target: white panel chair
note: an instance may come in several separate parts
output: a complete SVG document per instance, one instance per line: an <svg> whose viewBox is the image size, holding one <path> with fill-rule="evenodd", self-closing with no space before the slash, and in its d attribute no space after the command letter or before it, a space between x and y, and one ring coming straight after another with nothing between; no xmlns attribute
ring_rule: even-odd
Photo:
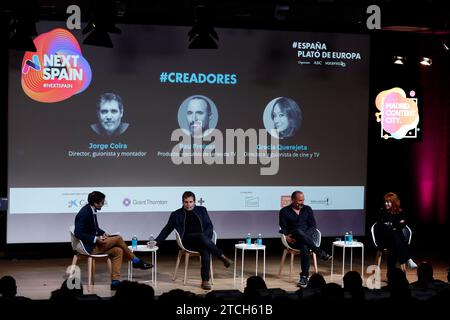
<svg viewBox="0 0 450 320"><path fill-rule="evenodd" d="M290 264L289 279L291 279L292 271L293 270L294 258L295 256L300 254L300 250L295 248L291 247L289 243L287 242L285 234L281 234L281 240L285 248L284 249L280 264L278 275L280 278L285 262L286 256L289 252L290 256ZM316 246L320 248L321 240L321 233L318 229L314 229L317 231L312 234L313 240ZM317 261L317 257L315 253L310 250L310 254L312 255L313 259L314 269L315 273L318 273Z"/></svg>
<svg viewBox="0 0 450 320"><path fill-rule="evenodd" d="M381 248L378 244L376 240L376 232L375 227L376 229L377 222L376 222L372 225L371 229L371 233L373 242L377 249L376 258L376 262L378 266L380 269L383 252L384 253L388 253L388 249L384 248ZM411 242L412 235L412 231L409 226L405 225L405 226L402 230L404 237L405 242L409 243L408 244L408 246ZM406 264L404 263L400 266L403 271L407 270L406 269Z"/></svg>
<svg viewBox="0 0 450 320"><path fill-rule="evenodd" d="M176 263L174 274L172 280L175 281L177 276L177 274L182 257L184 256L185 258L184 279L183 284L186 284L187 278L187 272L188 268L189 260L191 256L198 256L200 260L200 264L201 262L201 257L200 253L196 251L192 251L185 248L182 242L182 240L177 230L175 230L176 240L179 247L179 251ZM213 285L214 281L213 272L212 257L210 259L210 270L211 282ZM217 238L217 234L214 230L213 233L212 240L216 245Z"/></svg>
<svg viewBox="0 0 450 320"><path fill-rule="evenodd" d="M75 227L73 225L69 228L71 236L71 243L74 254L72 261L72 268L76 265L79 258L83 258L84 257L88 259L87 268L88 266L88 291L91 291L92 286L93 286L95 281L94 277L95 273L95 261L98 259L107 259L107 263L109 272L111 274L112 267L110 258L109 258L108 254L92 254L88 253L83 244L82 241L77 238L74 233Z"/></svg>

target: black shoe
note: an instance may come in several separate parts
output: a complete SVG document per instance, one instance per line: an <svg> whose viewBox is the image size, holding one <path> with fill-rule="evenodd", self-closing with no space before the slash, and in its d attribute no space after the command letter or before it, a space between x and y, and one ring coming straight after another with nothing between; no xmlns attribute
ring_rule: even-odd
<svg viewBox="0 0 450 320"><path fill-rule="evenodd" d="M152 264L149 264L143 261L144 260L140 260L137 262L133 262L133 268L137 268L139 269L146 270L154 267L153 266Z"/></svg>
<svg viewBox="0 0 450 320"><path fill-rule="evenodd" d="M205 290L211 290L212 288L209 282L210 281L202 281L201 288Z"/></svg>
<svg viewBox="0 0 450 320"><path fill-rule="evenodd" d="M221 259L225 267L225 268L229 268L230 266L233 262L233 261L225 256L221 256L223 257Z"/></svg>
<svg viewBox="0 0 450 320"><path fill-rule="evenodd" d="M121 284L121 282L119 281L115 281L113 282L112 282L110 286L110 290L117 290L118 288Z"/></svg>
<svg viewBox="0 0 450 320"><path fill-rule="evenodd" d="M307 285L308 281L308 276L301 276L297 284L297 287L302 287Z"/></svg>
<svg viewBox="0 0 450 320"><path fill-rule="evenodd" d="M320 257L323 261L330 261L332 258L332 256L327 253L323 253Z"/></svg>

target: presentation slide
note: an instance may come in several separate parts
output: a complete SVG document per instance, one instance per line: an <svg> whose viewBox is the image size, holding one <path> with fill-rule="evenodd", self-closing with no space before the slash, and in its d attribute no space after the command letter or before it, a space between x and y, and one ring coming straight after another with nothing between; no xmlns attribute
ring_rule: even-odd
<svg viewBox="0 0 450 320"><path fill-rule="evenodd" d="M188 27L121 25L122 35L111 35L114 49L84 45L81 30L67 30L62 22L40 22L35 40L37 52L10 51L8 121L8 243L69 242L69 227L91 191L98 190L106 194L106 204L99 216L100 226L112 232L119 231L128 241L135 233L141 240L158 233L165 224L171 211L181 207L181 194L189 189L197 195L197 204L207 208L220 238L242 238L249 232L269 237L278 237L278 210L287 205L294 190L303 190L307 203L315 210L316 219L323 236L341 235L351 229L355 235L364 234L369 92L369 39L367 35L258 30L216 29L220 38L217 50L188 49Z"/></svg>

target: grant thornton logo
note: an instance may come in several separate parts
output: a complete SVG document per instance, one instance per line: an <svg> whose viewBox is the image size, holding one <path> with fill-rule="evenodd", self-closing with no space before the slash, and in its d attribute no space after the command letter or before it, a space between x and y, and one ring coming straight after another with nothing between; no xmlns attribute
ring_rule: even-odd
<svg viewBox="0 0 450 320"><path fill-rule="evenodd" d="M91 68L86 60L82 55L78 42L70 32L64 29L58 28L40 35L33 40L38 52L26 52L23 59L22 66L22 87L25 93L32 99L41 102L50 103L62 101L67 99L74 95L84 91L90 84L92 76Z"/></svg>

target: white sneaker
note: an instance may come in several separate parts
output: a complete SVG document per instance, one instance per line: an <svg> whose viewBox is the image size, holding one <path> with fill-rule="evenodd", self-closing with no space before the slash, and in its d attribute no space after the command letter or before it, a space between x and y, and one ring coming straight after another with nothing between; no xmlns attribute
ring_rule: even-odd
<svg viewBox="0 0 450 320"><path fill-rule="evenodd" d="M407 264L408 268L413 269L417 268L417 264L411 259L410 258L407 262Z"/></svg>

